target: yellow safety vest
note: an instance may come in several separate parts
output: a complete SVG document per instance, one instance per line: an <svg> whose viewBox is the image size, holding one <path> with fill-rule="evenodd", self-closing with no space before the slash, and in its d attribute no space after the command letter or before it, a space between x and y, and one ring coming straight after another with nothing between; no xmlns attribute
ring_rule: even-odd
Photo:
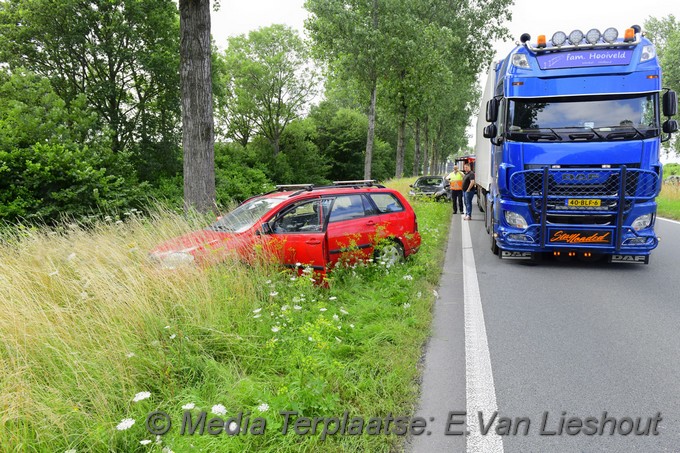
<svg viewBox="0 0 680 453"><path fill-rule="evenodd" d="M450 185L451 190L462 190L463 181L464 175L463 173L459 171L460 172L453 172L449 175Z"/></svg>

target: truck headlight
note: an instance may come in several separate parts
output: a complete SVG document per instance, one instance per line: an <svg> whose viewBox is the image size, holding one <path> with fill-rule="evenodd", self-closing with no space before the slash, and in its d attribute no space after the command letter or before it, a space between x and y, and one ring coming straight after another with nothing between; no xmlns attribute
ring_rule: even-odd
<svg viewBox="0 0 680 453"><path fill-rule="evenodd" d="M656 56L655 47L651 45L647 45L642 48L641 58L640 56L640 62L644 62L652 59Z"/></svg>
<svg viewBox="0 0 680 453"><path fill-rule="evenodd" d="M530 68L529 62L526 55L524 54L514 54L512 57L512 64L517 67L522 68Z"/></svg>
<svg viewBox="0 0 680 453"><path fill-rule="evenodd" d="M505 219L507 224L513 227L522 229L526 229L528 226L526 219L521 215L515 212L509 211L505 211Z"/></svg>
<svg viewBox="0 0 680 453"><path fill-rule="evenodd" d="M643 229L649 227L651 223L653 218L653 214L644 214L644 215L637 217L632 223L632 228L636 231L642 230Z"/></svg>

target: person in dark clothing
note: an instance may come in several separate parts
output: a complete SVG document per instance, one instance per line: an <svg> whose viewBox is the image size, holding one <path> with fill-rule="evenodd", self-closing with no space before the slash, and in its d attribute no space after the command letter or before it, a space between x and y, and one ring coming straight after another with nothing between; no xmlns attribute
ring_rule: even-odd
<svg viewBox="0 0 680 453"><path fill-rule="evenodd" d="M462 187L466 211L464 218L464 220L471 220L472 204L472 199L475 193L475 175L473 171L471 171L469 163L464 165L465 175L463 182Z"/></svg>

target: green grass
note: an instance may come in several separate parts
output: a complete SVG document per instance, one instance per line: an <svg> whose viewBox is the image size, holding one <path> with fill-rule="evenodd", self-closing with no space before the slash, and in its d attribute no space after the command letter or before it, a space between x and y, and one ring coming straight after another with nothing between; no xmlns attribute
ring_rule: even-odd
<svg viewBox="0 0 680 453"><path fill-rule="evenodd" d="M104 223L86 229L66 224L59 231L19 229L0 240L0 451L160 451L165 447L178 451L400 451L404 438L393 435L332 436L281 434L282 411L296 411L307 417L342 416L344 412L365 418L413 414L418 392L418 365L429 330L434 287L438 284L451 210L449 204L415 203L423 244L419 253L405 263L388 269L378 264L344 268L333 272L326 289L278 268L254 268L231 262L211 268L163 271L146 262L146 252L161 240L195 228L203 222L168 213L149 219L135 217L121 224ZM266 419L265 435L180 435L183 405L194 403L194 423L200 412L221 403L227 410L224 420L241 412ZM144 427L147 413L158 410L169 413L174 426L158 442ZM131 428L121 431L115 428L126 417L136 420ZM132 401L138 392L151 392L149 398L136 402ZM404 191L410 181L401 180L390 184Z"/></svg>
<svg viewBox="0 0 680 453"><path fill-rule="evenodd" d="M657 209L658 215L672 219L680 220L680 187L676 185L672 185L664 184L661 193L657 199L658 208Z"/></svg>

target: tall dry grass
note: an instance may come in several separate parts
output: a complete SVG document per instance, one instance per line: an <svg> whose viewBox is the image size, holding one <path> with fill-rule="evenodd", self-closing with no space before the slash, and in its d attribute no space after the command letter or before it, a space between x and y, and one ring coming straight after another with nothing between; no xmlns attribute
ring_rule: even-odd
<svg viewBox="0 0 680 453"><path fill-rule="evenodd" d="M82 436L92 436L92 426L114 426L133 395L150 387L162 387L168 372L166 350L178 325L203 325L205 320L223 316L224 307L215 305L215 293L211 289L211 273L195 267L175 272L160 269L147 260L147 252L162 240L196 228L203 221L166 212L149 220L135 218L123 224L101 223L86 229L75 224L63 225L57 230L21 228L4 235L0 247L0 433L0 451L20 450L36 445L62 445L65 438L78 445ZM255 290L251 279L239 277L244 271L238 264L222 266L221 273L231 274L232 310L239 310L239 302L253 302ZM90 445L107 441L95 435ZM144 382L154 375L155 383Z"/></svg>

